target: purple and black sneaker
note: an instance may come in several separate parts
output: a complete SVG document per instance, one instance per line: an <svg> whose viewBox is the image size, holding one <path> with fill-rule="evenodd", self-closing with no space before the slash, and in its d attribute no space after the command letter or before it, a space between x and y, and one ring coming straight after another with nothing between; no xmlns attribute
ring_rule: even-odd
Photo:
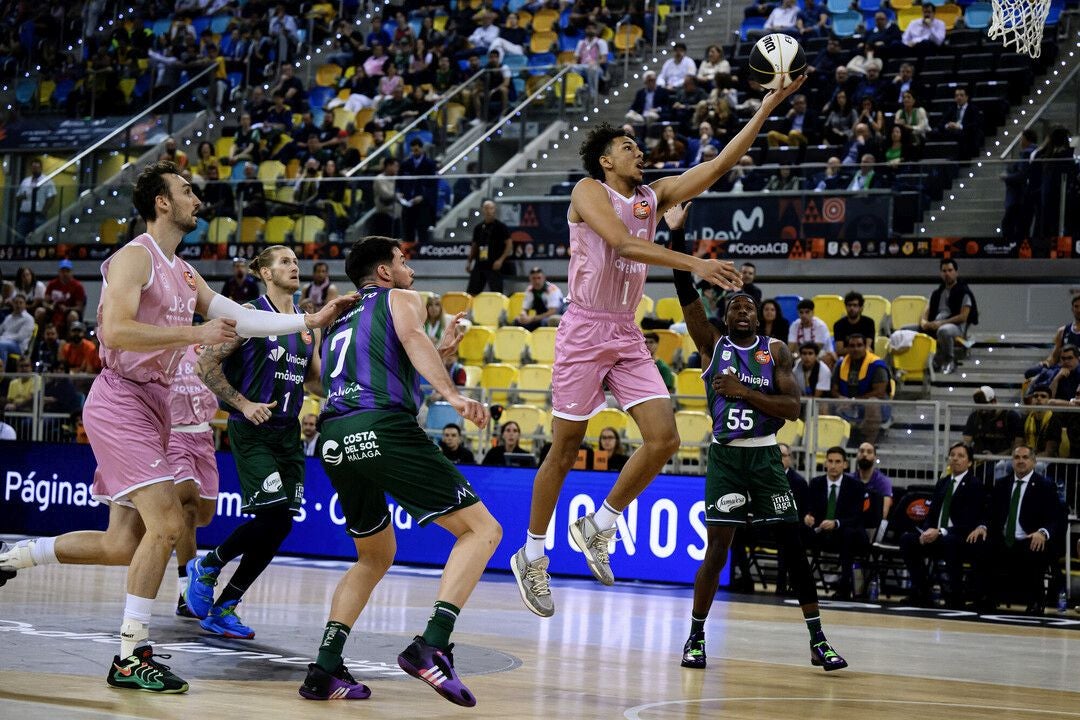
<svg viewBox="0 0 1080 720"><path fill-rule="evenodd" d="M450 702L467 707L476 706L476 698L460 679L454 669L452 650L453 644L444 651L427 644L421 636L416 636L412 644L398 656L398 664L408 674L423 681Z"/></svg>
<svg viewBox="0 0 1080 720"><path fill-rule="evenodd" d="M308 674L303 684L299 689L299 694L306 699L315 700L358 700L367 699L371 693L367 686L355 680L348 671L343 663L332 673L328 673L316 664L312 663L308 665Z"/></svg>

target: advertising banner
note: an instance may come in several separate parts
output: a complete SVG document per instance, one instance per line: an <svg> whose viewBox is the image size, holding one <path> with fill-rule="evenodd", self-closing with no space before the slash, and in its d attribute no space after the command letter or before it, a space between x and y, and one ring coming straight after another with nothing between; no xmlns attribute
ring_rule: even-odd
<svg viewBox="0 0 1080 720"><path fill-rule="evenodd" d="M51 536L74 530L105 529L109 510L89 497L95 463L89 445L6 442L0 468L3 484L0 496L0 533ZM662 475L622 514L612 563L617 579L691 583L706 548L704 517L704 477ZM339 500L317 458L308 458L304 504L281 553L355 560L354 542L345 532ZM459 466L461 470L503 528L503 539L488 567L507 571L510 556L524 543L534 470L501 467ZM589 575L584 559L571 543L567 529L571 520L596 509L615 480L614 473L571 471L548 532L551 571L558 574ZM433 525L422 528L388 496L397 543L397 562L408 564L443 565L453 540L446 531ZM198 544L204 548L220 543L243 519L235 462L230 453L217 453L221 487L216 516L209 526L198 531Z"/></svg>

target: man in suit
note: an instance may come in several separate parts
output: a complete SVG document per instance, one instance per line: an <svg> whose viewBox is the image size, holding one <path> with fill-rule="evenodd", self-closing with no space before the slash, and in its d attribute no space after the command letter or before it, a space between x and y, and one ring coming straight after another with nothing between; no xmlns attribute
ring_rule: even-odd
<svg viewBox="0 0 1080 720"><path fill-rule="evenodd" d="M987 487L971 472L972 452L970 447L962 443L955 443L949 450L948 462L950 472L937 483L931 503L930 510L919 530L906 533L901 538L900 547L912 584L911 594L906 601L911 604L926 607L930 605L929 580L926 559L944 559L951 582L947 598L948 607L963 608L964 596L961 580L964 560L978 561L981 547L978 543L977 528L987 523Z"/></svg>
<svg viewBox="0 0 1080 720"><path fill-rule="evenodd" d="M804 147L809 144L816 144L820 138L820 120L816 113L808 111L808 102L805 94L796 94L791 97L791 107L785 115L781 129L769 131L767 137L769 146L800 146Z"/></svg>
<svg viewBox="0 0 1080 720"><path fill-rule="evenodd" d="M958 160L968 160L973 158L978 150L982 146L984 137L981 112L978 108L970 103L966 88L957 87L954 92L956 105L944 113L939 131L940 136L945 140L955 140L958 148Z"/></svg>
<svg viewBox="0 0 1080 720"><path fill-rule="evenodd" d="M1002 232L1007 242L1020 242L1029 235L1035 208L1028 201L1028 183L1030 175L1031 156L1037 146L1037 132L1029 128L1022 131L1019 156L1000 176L1005 184L1005 211L1001 222Z"/></svg>
<svg viewBox="0 0 1080 720"><path fill-rule="evenodd" d="M883 10L879 10L874 14L874 27L867 30L862 47L863 53L872 52L874 56L882 59L887 58L903 47L901 32L896 24L891 21Z"/></svg>
<svg viewBox="0 0 1080 720"><path fill-rule="evenodd" d="M630 109L626 114L626 119L635 124L643 124L660 120L666 118L670 111L671 101L671 96L668 90L658 85L655 72L649 71L644 74L644 87L638 90L633 101Z"/></svg>
<svg viewBox="0 0 1080 720"><path fill-rule="evenodd" d="M417 242L426 243L429 238L429 227L434 224L438 189L438 182L434 177L438 171L434 161L425 154L423 141L419 138L414 138L410 144L410 157L401 162L400 179L397 184L397 196L403 206L402 215L402 240L407 243Z"/></svg>
<svg viewBox="0 0 1080 720"><path fill-rule="evenodd" d="M979 541L986 540L989 544L989 568L1003 573L1008 586L1017 589L1027 604L1026 613L1038 616L1043 615L1043 576L1052 558L1050 539L1052 532L1058 529L1061 511L1055 486L1043 476L1034 472L1036 459L1034 449L1022 444L1013 449L1012 457L1013 473L995 483L991 496L989 528L984 522L972 533ZM993 607L993 600L988 604Z"/></svg>
<svg viewBox="0 0 1080 720"><path fill-rule="evenodd" d="M811 479L807 499L807 509L802 519L807 529L808 545L818 552L823 550L840 554L841 574L840 585L832 599L851 600L853 589L852 567L856 557L865 556L868 549L868 540L862 522L862 512L864 489L861 482L844 472L848 459L843 447L835 446L827 449L825 463L826 474Z"/></svg>

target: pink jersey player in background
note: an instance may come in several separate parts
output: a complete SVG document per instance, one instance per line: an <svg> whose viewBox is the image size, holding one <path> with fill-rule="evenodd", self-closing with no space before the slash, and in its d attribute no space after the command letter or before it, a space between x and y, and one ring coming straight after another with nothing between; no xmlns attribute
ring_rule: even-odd
<svg viewBox="0 0 1080 720"><path fill-rule="evenodd" d="M568 270L569 304L557 331L552 381L553 444L534 480L527 544L510 559L523 601L536 615L554 615L545 545L548 530L563 483L576 458L590 418L606 407L604 385L636 422L644 444L630 457L600 508L570 523L570 539L584 553L592 574L605 586L615 583L609 560L609 543L615 538L616 522L623 510L645 489L680 446L671 400L634 318L651 264L691 272L711 284L734 290L742 284L733 262L692 257L653 244L658 221L668 208L696 197L720 179L750 147L765 121L785 98L802 86L803 78L783 89L766 94L758 111L717 157L678 175L643 184L644 157L636 142L621 129L604 124L590 131L579 152L590 177L579 181L572 193L568 216L571 257Z"/></svg>

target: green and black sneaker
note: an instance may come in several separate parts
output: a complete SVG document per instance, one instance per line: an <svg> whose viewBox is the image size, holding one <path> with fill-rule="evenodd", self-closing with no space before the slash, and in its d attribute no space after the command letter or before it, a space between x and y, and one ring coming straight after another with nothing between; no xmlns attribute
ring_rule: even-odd
<svg viewBox="0 0 1080 720"><path fill-rule="evenodd" d="M109 685L116 688L129 689L166 694L174 694L186 692L189 688L189 684L171 672L169 667L156 661L151 646L147 645L135 649L134 654L122 660L119 656L115 656L106 679ZM170 658L170 655L161 655L157 657Z"/></svg>
<svg viewBox="0 0 1080 720"><path fill-rule="evenodd" d="M703 631L691 634L685 644L681 664L682 667L697 669L702 669L706 667L706 663L705 640Z"/></svg>
<svg viewBox="0 0 1080 720"><path fill-rule="evenodd" d="M811 641L811 663L815 666L822 667L826 672L846 668L848 664L831 646L823 636L816 642Z"/></svg>

